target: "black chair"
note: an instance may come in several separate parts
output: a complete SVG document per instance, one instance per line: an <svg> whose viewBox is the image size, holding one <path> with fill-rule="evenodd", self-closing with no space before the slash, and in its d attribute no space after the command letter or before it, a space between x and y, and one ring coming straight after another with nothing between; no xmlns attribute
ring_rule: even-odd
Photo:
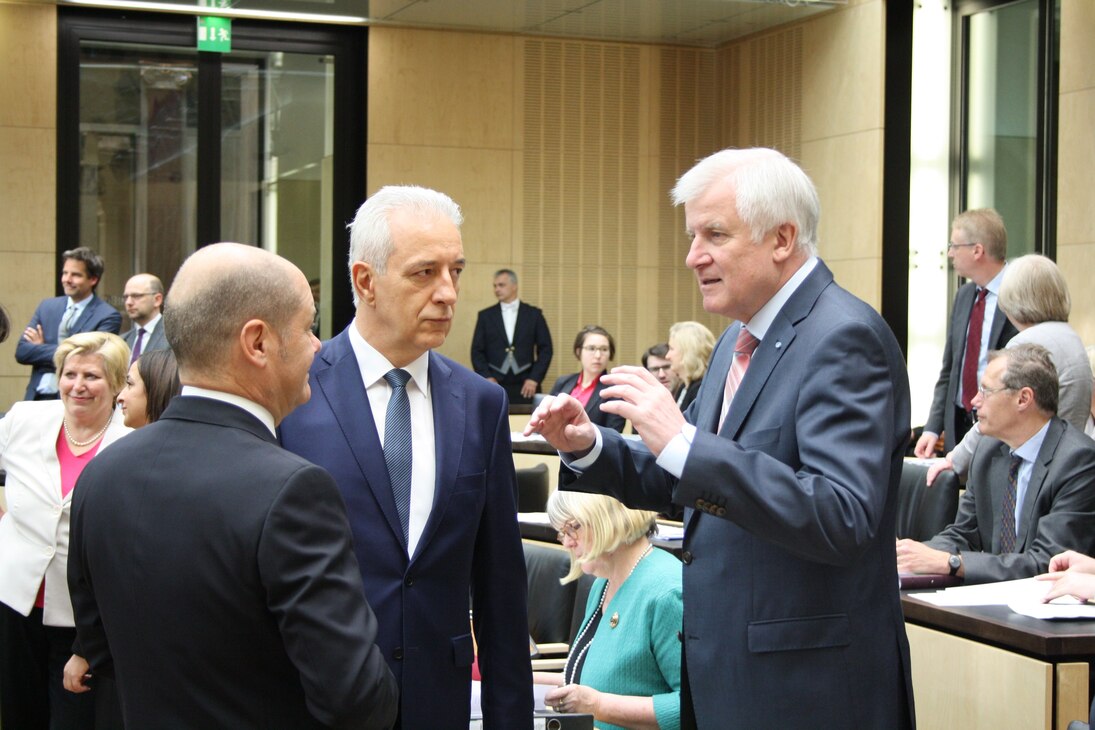
<svg viewBox="0 0 1095 730"><path fill-rule="evenodd" d="M550 490L548 467L544 462L531 467L516 469L518 493L518 512L545 512Z"/></svg>
<svg viewBox="0 0 1095 730"><path fill-rule="evenodd" d="M539 649L541 655L562 657L554 660L537 660L536 669L554 669L561 668L569 651L569 646L578 631L585 612L585 607L593 580L592 576L585 575L577 581L563 585L558 581L569 572L570 560L567 551L558 546L531 540L523 540L526 566L528 597L528 626L530 636Z"/></svg>
<svg viewBox="0 0 1095 730"><path fill-rule="evenodd" d="M929 488L926 484L927 466L906 461L902 466L896 521L896 533L898 538L908 538L920 541L927 541L954 522L957 512L960 488L957 476L953 471L943 471Z"/></svg>

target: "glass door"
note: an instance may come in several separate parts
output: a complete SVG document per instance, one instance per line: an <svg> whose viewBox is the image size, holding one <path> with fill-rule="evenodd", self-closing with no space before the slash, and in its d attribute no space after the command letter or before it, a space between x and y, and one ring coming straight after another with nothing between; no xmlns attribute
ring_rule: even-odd
<svg viewBox="0 0 1095 730"><path fill-rule="evenodd" d="M343 66L356 68L345 75L364 84L362 29L333 29L336 38L322 42L326 31L268 24L234 25L233 52L225 54L203 53L180 45L192 42L193 18L161 18L143 25L119 25L114 15L62 10L62 46L67 33L75 62L67 69L62 59L60 120L70 108L75 123L61 123L58 166L74 170L75 185L59 184L58 251L71 247L74 239L103 253L108 265L99 294L123 311L121 295L127 277L142 271L158 275L168 287L183 259L201 245L224 240L260 246L294 261L311 280L319 311L317 333L326 338L339 331L353 315L343 269L348 246L344 226L364 197L364 104L356 116L352 111L362 92L341 79ZM66 94L66 71L74 93ZM346 30L359 36L347 44ZM338 138L360 140L338 145Z"/></svg>

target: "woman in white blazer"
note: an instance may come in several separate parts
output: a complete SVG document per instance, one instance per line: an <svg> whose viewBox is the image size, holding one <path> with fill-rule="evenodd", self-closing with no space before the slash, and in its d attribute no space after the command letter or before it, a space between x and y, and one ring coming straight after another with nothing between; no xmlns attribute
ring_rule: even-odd
<svg viewBox="0 0 1095 730"><path fill-rule="evenodd" d="M6 470L6 512L0 509L0 726L7 728L95 728L95 693L76 695L62 689L62 672L75 638L74 621L67 581L67 565L71 500L77 477L88 459L130 431L116 414L115 401L125 382L130 349L119 336L101 331L74 335L59 344L54 359L59 378L60 401L17 402L0 422L0 465Z"/></svg>

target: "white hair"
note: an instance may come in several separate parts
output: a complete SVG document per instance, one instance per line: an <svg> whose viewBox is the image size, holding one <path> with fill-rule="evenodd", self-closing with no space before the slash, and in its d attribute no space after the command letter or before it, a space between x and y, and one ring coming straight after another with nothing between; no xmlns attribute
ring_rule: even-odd
<svg viewBox="0 0 1095 730"><path fill-rule="evenodd" d="M753 240L759 242L769 232L786 222L794 223L798 231L797 245L800 251L809 255L817 255L817 228L820 215L820 204L815 186L803 170L780 152L766 148L726 149L704 158L679 178L671 193L675 206L698 200L715 183L727 180L733 184L737 214L750 230Z"/></svg>
<svg viewBox="0 0 1095 730"><path fill-rule="evenodd" d="M348 227L350 231L350 248L348 261L355 308L358 303L357 291L353 287L352 265L359 261L369 264L379 274L385 273L388 260L394 249L389 218L394 211L406 210L424 218L435 217L447 218L458 228L464 222L460 208L449 196L434 190L418 186L384 186L360 206L353 221Z"/></svg>

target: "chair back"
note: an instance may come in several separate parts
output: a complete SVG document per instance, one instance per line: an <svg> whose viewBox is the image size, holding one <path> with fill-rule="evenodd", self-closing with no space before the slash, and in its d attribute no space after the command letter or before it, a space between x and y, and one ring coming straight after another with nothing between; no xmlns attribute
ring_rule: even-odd
<svg viewBox="0 0 1095 730"><path fill-rule="evenodd" d="M925 541L933 537L954 521L957 513L960 489L957 475L952 471L941 472L930 487L926 485L927 466L907 461L903 465L899 488L896 527L897 537Z"/></svg>
<svg viewBox="0 0 1095 730"><path fill-rule="evenodd" d="M587 575L576 581L563 585L558 581L569 572L570 564L569 554L563 548L530 540L523 541L527 573L529 634L536 643L571 643L579 628L584 615L586 601L593 578Z"/></svg>
<svg viewBox="0 0 1095 730"><path fill-rule="evenodd" d="M549 470L547 464L541 463L531 467L516 469L518 493L518 512L545 512L550 491L549 476Z"/></svg>

